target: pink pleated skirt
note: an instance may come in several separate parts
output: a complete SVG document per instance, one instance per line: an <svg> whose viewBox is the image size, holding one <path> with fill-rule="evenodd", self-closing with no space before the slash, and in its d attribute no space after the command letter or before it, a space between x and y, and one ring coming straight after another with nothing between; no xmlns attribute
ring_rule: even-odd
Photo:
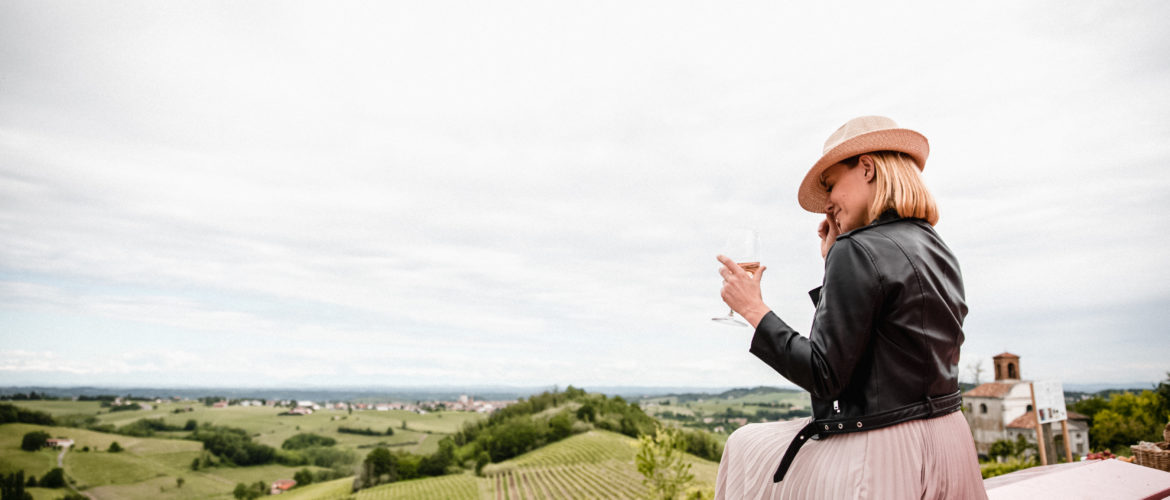
<svg viewBox="0 0 1170 500"><path fill-rule="evenodd" d="M782 482L773 484L772 478L788 445L799 430L809 422L808 418L783 422L750 424L735 431L727 440L718 472L715 498L721 499L987 499L970 430L961 412L955 412L941 417L911 421L872 431L834 435L818 440L811 440L801 448Z"/></svg>

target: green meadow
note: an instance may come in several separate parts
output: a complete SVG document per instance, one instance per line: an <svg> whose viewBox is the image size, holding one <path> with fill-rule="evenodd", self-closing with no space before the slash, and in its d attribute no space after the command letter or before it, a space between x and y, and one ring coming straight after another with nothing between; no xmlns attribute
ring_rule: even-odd
<svg viewBox="0 0 1170 500"><path fill-rule="evenodd" d="M202 443L182 438L190 434L186 431L158 432L155 437L144 438L73 428L12 423L0 425L0 474L21 471L39 478L56 466L59 450L44 449L29 453L20 448L22 437L29 432L42 429L53 437L71 438L75 441L74 447L63 455L62 465L74 486L91 497L99 499L146 498L234 498L232 492L237 483L253 484L259 481L269 484L278 479L291 479L296 472L304 468L273 464L245 467L217 466L192 470L190 464L204 454ZM437 412L418 414L408 411L360 411L322 410L306 416L280 416L285 409L260 406L215 408L189 401L152 404L152 409L112 412L97 402L65 401L14 401L19 406L51 414L55 418L74 416L95 416L98 425L107 424L119 427L144 418L161 418L168 424L181 427L189 420L245 429L257 442L277 448L288 438L299 433L313 433L337 439L336 446L357 451L359 461L375 446L387 446L419 454L434 453L441 438L458 430L466 422L484 418L478 414L463 412ZM351 477L293 490L298 494L290 498L326 498L336 495L348 495L353 481ZM30 488L34 498L59 498L69 490ZM338 432L341 427L372 430L383 433L392 428L394 434L373 436ZM115 440L124 449L114 454L106 451ZM322 468L306 467L314 472ZM177 478L184 478L180 488Z"/></svg>

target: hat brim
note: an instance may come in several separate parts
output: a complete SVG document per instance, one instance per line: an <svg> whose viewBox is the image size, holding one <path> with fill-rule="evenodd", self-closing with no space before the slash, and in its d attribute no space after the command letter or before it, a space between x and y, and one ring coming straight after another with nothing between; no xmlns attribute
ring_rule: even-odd
<svg viewBox="0 0 1170 500"><path fill-rule="evenodd" d="M925 163L929 153L929 145L925 136L912 130L899 128L878 130L856 136L836 146L827 152L813 165L804 178L798 190L798 201L802 208L812 213L824 213L828 197L826 189L821 180L821 176L826 169L846 159L863 154L879 151L896 151L908 154L915 160L920 170L924 169Z"/></svg>

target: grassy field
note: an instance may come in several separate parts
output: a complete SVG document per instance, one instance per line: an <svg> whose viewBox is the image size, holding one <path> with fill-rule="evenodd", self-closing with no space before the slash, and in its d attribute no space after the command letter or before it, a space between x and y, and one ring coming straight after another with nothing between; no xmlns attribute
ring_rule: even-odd
<svg viewBox="0 0 1170 500"><path fill-rule="evenodd" d="M328 500L349 498L355 495L351 492L354 479L353 477L349 477L321 483L317 483L302 487L295 488L281 495L280 500Z"/></svg>
<svg viewBox="0 0 1170 500"><path fill-rule="evenodd" d="M757 415L761 412L773 412L789 410L811 410L811 401L808 392L786 391L754 391L745 395L723 397L715 396L689 397L681 398L677 396L659 397L649 397L638 400L640 407L649 415L659 418L665 422L672 422L682 426L700 428L710 431L717 438L724 441L739 425L727 422L729 409L738 418L742 413L749 423L764 420ZM670 414L675 414L674 418L668 418ZM716 431L721 427L722 431Z"/></svg>
<svg viewBox="0 0 1170 500"><path fill-rule="evenodd" d="M161 418L171 425L182 426L189 420L241 428L252 434L257 442L279 448L284 441L297 433L310 432L334 438L342 445L354 448L371 447L380 443L414 453L424 454L436 452L438 439L434 438L434 434L450 434L455 432L466 422L481 419L481 415L464 412L435 412L422 415L403 410L346 412L338 410L322 410L306 416L280 416L286 409L282 408L233 406L225 408L212 408L193 402L162 403L149 410L95 413L100 423L122 426L143 418ZM337 432L338 427L369 429L382 432L392 428L395 433L390 436L369 436ZM185 436L186 432L174 432L173 437ZM83 413L78 411L66 413Z"/></svg>
<svg viewBox="0 0 1170 500"><path fill-rule="evenodd" d="M75 447L65 454L63 464L67 475L87 494L97 499L148 498L233 498L231 493L237 483L271 482L280 479L291 479L300 468L273 464L249 467L214 467L191 471L191 462L203 454L201 443L180 438L190 434L184 431L162 433L152 438L139 438L66 427L51 427L23 424L0 424L0 473L20 471L40 477L56 466L58 451L45 449L33 453L19 449L23 435L34 430L44 430L54 437L67 437L75 440ZM420 414L407 411L359 411L351 413L327 409L307 416L279 416L284 409L261 407L210 408L194 402L168 402L156 405L150 410L111 412L96 402L52 401L16 401L16 405L61 417L67 415L93 415L102 424L122 426L143 418L161 418L170 425L183 426L189 420L242 428L251 433L255 441L277 448L288 438L298 433L311 432L336 439L339 447L354 449L360 459L378 444L419 454L434 453L442 437L458 430L466 422L482 419L483 415L461 412L439 412ZM297 489L295 498L348 497L353 478L349 478ZM370 436L337 432L341 426L384 432L393 427L394 435ZM34 498L60 498L67 490L34 489ZM106 451L115 440L125 449L122 453L110 453ZM184 481L181 488L176 480L181 477Z"/></svg>

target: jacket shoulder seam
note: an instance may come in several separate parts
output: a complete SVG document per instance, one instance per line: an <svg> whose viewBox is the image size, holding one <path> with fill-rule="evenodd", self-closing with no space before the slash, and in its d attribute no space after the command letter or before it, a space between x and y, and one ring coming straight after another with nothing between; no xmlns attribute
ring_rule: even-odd
<svg viewBox="0 0 1170 500"><path fill-rule="evenodd" d="M849 238L854 242L854 246L860 250L865 255L871 266L873 273L876 276L880 294L884 297L885 293L884 286L884 277L881 272L880 268L877 264L876 260L870 250L860 241Z"/></svg>

